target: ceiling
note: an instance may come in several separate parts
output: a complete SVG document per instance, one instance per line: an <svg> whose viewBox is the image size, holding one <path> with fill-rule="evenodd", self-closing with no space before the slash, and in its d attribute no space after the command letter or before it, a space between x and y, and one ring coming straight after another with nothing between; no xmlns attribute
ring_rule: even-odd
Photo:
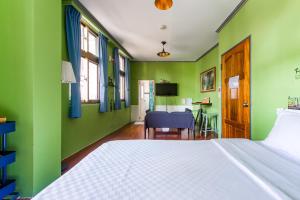
<svg viewBox="0 0 300 200"><path fill-rule="evenodd" d="M158 10L154 5L154 0L79 0L110 33L134 58L134 60L143 61L194 61L202 55L217 43L217 35L216 30L239 4L242 0L173 0L173 7L166 11ZM167 41L166 50L172 54L167 58L160 58L155 54L162 50L161 40ZM167 29L161 31L161 25L166 25Z"/></svg>

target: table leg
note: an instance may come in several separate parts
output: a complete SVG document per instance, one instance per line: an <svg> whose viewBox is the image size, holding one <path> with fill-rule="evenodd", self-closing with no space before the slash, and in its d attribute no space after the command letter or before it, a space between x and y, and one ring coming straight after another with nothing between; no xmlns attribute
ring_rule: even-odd
<svg viewBox="0 0 300 200"><path fill-rule="evenodd" d="M193 139L195 140L196 135L195 137L196 132L195 134L195 127L193 130Z"/></svg>
<svg viewBox="0 0 300 200"><path fill-rule="evenodd" d="M202 116L203 112L202 105L200 105L200 111L199 122L199 126L200 134L201 136L201 130L202 132L201 127L202 129L202 123L203 119Z"/></svg>
<svg viewBox="0 0 300 200"><path fill-rule="evenodd" d="M205 139L207 137L207 133L208 121L208 116L206 116L205 123Z"/></svg>
<svg viewBox="0 0 300 200"><path fill-rule="evenodd" d="M195 125L196 125L200 114L200 108L197 113L196 118L194 124Z"/></svg>
<svg viewBox="0 0 300 200"><path fill-rule="evenodd" d="M216 138L218 138L218 120L217 115L215 121L216 119L216 126L215 124L216 128L214 129L216 129L215 134L216 132Z"/></svg>

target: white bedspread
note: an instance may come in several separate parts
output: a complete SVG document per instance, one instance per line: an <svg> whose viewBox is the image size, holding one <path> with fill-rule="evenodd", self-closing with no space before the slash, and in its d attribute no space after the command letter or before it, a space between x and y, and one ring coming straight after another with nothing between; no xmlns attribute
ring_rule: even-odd
<svg viewBox="0 0 300 200"><path fill-rule="evenodd" d="M97 199L102 200L237 200L300 199L300 164L288 159L258 143L247 140L222 140L200 141L164 141L136 140L134 141L117 141L106 143L94 151L68 172L38 194L32 200L92 200Z"/></svg>

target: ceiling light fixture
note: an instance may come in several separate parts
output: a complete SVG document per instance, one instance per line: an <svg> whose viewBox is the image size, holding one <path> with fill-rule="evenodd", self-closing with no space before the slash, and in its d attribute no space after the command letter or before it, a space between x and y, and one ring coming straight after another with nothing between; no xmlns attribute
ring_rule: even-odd
<svg viewBox="0 0 300 200"><path fill-rule="evenodd" d="M162 30L166 30L167 29L167 25L161 25L160 29Z"/></svg>
<svg viewBox="0 0 300 200"><path fill-rule="evenodd" d="M171 8L173 4L173 1L171 0L155 0L155 5L158 9L163 10L167 10Z"/></svg>
<svg viewBox="0 0 300 200"><path fill-rule="evenodd" d="M163 50L160 52L156 54L160 57L166 57L170 56L170 53L165 51L164 46L166 43L166 41L163 41L161 42L163 46Z"/></svg>

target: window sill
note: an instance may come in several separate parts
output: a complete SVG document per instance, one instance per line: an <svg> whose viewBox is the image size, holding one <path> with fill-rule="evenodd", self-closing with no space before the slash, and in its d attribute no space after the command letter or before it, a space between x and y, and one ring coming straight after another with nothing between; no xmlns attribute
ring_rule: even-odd
<svg viewBox="0 0 300 200"><path fill-rule="evenodd" d="M101 103L98 101L90 101L88 102L81 102L82 105L93 105Z"/></svg>

